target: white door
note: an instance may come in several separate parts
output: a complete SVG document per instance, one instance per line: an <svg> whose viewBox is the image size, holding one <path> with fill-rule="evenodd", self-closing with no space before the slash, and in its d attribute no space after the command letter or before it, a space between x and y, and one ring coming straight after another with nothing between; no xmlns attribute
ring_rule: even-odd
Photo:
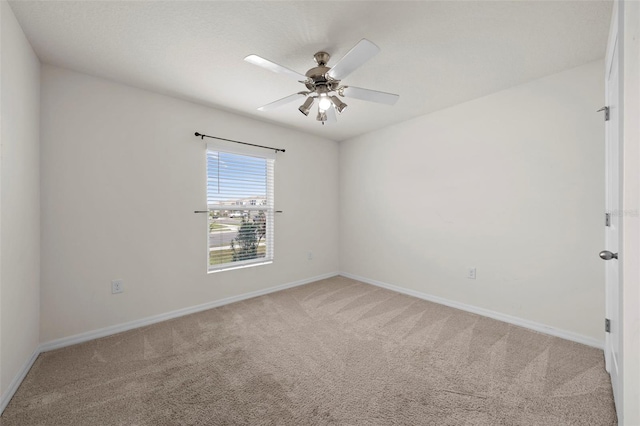
<svg viewBox="0 0 640 426"><path fill-rule="evenodd" d="M605 260L606 300L606 317L609 321L609 331L605 336L605 353L606 369L610 373L616 407L620 420L622 411L622 399L620 383L621 330L620 299L621 294L620 269L620 261L617 257L619 246L621 217L622 213L620 199L621 186L620 177L620 127L621 107L619 87L619 50L618 39L617 10L615 10L607 49L605 84L605 93L609 119L605 123L606 169L606 193L605 250L599 254Z"/></svg>

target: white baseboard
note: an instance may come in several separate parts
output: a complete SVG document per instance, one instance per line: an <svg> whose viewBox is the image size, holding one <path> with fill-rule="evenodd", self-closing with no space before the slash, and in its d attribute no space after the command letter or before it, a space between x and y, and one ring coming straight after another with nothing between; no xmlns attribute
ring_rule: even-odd
<svg viewBox="0 0 640 426"><path fill-rule="evenodd" d="M0 416L4 411L7 406L15 393L24 379L33 365L37 358L40 353L40 347L37 347L30 357L25 363L14 378L10 384L8 388L0 398Z"/></svg>
<svg viewBox="0 0 640 426"><path fill-rule="evenodd" d="M191 307L181 309L136 320L129 322L90 331L63 338L53 340L40 345L40 351L44 352L76 344L111 335L160 322L225 305L298 286L339 275L338 271L325 274L280 285L218 300Z"/></svg>
<svg viewBox="0 0 640 426"><path fill-rule="evenodd" d="M145 326L221 306L302 285L339 275L339 272L332 272L252 292L226 298L191 307L181 309L133 321L54 340L40 344L12 381L9 387L0 398L0 415L1 415L34 363L40 353L69 346Z"/></svg>
<svg viewBox="0 0 640 426"><path fill-rule="evenodd" d="M539 332L600 349L604 349L604 342L593 338L568 331L559 329L532 321L497 312L482 308L454 301L386 283L341 271L339 275L349 278L411 296L465 311L494 319L529 329Z"/></svg>

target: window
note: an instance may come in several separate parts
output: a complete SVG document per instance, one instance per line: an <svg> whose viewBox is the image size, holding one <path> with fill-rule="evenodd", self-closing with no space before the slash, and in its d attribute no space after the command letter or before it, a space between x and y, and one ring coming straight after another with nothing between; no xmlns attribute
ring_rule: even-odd
<svg viewBox="0 0 640 426"><path fill-rule="evenodd" d="M207 145L207 187L208 221L208 268L210 272L267 263L273 261L274 201L274 169L275 155L253 154L247 155L246 152L219 148L214 145Z"/></svg>

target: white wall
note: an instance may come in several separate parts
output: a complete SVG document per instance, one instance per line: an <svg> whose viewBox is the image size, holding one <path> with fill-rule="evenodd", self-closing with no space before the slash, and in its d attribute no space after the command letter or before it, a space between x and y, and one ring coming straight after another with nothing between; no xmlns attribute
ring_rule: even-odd
<svg viewBox="0 0 640 426"><path fill-rule="evenodd" d="M0 393L3 397L0 401L4 402L9 388L30 358L39 344L40 214L39 191L39 130L40 64L6 1L0 1L1 27L1 110L0 183L0 342Z"/></svg>
<svg viewBox="0 0 640 426"><path fill-rule="evenodd" d="M41 341L47 341L295 281L338 271L338 145L332 141L78 73L46 65L42 71L42 278ZM285 211L276 217L275 262L271 265L207 274L207 217L192 211L206 209L205 142L194 136L195 131L222 137L285 148L286 152L277 156L275 188L276 209ZM116 295L110 294L110 280L123 278L125 293ZM307 260L307 251L313 251L313 261Z"/></svg>
<svg viewBox="0 0 640 426"><path fill-rule="evenodd" d="M603 341L604 273L598 253L603 247L604 174L604 117L595 111L603 105L603 61L598 61L343 142L340 147L340 237L341 271L531 321ZM477 267L477 280L466 279L467 267Z"/></svg>

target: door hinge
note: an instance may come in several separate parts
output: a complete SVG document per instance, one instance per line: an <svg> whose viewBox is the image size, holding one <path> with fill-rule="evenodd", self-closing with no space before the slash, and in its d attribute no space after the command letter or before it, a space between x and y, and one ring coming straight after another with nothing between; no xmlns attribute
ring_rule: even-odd
<svg viewBox="0 0 640 426"><path fill-rule="evenodd" d="M605 225L606 227L610 227L611 225L611 213L607 213L609 212L605 213Z"/></svg>
<svg viewBox="0 0 640 426"><path fill-rule="evenodd" d="M610 319L605 319L605 332L610 333L611 326L610 323Z"/></svg>
<svg viewBox="0 0 640 426"><path fill-rule="evenodd" d="M596 111L599 112L604 111L605 113L605 121L609 121L610 117L610 110L608 106L605 106L598 110Z"/></svg>

